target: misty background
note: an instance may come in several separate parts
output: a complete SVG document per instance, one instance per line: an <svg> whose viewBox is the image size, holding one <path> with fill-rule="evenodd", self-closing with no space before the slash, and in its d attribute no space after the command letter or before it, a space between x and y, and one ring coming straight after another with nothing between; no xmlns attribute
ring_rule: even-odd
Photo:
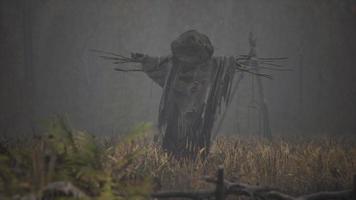
<svg viewBox="0 0 356 200"><path fill-rule="evenodd" d="M215 49L214 55L224 55L229 56L247 54L249 50L248 36L251 31L257 38L257 55L263 57L289 57L283 65L294 70L285 72L267 72L273 75L273 80L263 79L265 97L269 110L272 134L295 133L355 133L356 129L356 2L348 0L273 0L269 1L255 0L194 0L43 0L0 0L0 134L28 134L42 120L57 114L66 114L74 127L98 134L124 133L140 122L151 122L155 124L157 120L159 102L162 89L142 73L125 73L113 71L114 65L98 56L89 49L105 50L127 55L131 52L139 52L155 56L162 56L170 54L170 44L179 34L191 29L195 29L209 37ZM230 134L247 133L246 118L251 97L251 76L246 74L228 110L221 132Z"/></svg>

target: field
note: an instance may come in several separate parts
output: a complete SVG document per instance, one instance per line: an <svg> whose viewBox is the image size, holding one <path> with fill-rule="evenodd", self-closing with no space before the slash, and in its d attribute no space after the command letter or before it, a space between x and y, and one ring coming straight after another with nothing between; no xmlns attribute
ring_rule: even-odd
<svg viewBox="0 0 356 200"><path fill-rule="evenodd" d="M56 118L48 123L45 133L22 140L2 140L0 152L0 198L18 198L31 195L34 199L46 196L53 187L54 183L69 182L77 188L83 198L94 197L98 199L148 199L151 192L166 190L178 190L185 191L212 187L201 179L205 176L214 176L219 165L223 165L227 179L253 184L266 185L278 188L284 192L295 195L327 190L328 191L352 188L352 178L356 171L356 138L348 136L276 136L270 141L254 136L239 135L226 137L219 137L214 143L208 158L204 159L188 160L176 159L161 150L158 144L152 142L152 126L144 124L138 126L124 137L109 137L99 136L95 137L85 132L75 130L66 125L65 119ZM61 193L53 192L53 197Z"/></svg>

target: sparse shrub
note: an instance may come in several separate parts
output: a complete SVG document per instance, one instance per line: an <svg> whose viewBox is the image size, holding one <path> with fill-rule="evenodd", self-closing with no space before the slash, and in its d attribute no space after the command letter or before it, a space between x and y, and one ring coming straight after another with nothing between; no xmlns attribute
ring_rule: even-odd
<svg viewBox="0 0 356 200"><path fill-rule="evenodd" d="M141 125L126 137L112 146L104 146L102 140L86 132L75 130L69 127L66 117L56 116L46 122L45 133L11 143L7 144L1 143L0 148L0 193L8 197L12 196L16 199L22 195L38 199L49 199L43 195L49 195L47 191L49 184L53 189L54 183L61 186L64 181L72 183L87 195L99 199L138 199L147 197L150 191L149 177L144 177L140 184L131 184L127 181L122 179L130 168L132 163L140 153L139 149L135 150L130 146L126 147L129 142L139 137L150 126L146 124ZM50 194L50 200L55 198L57 194ZM125 154L121 154L122 147L126 148ZM123 155L121 158L117 155Z"/></svg>

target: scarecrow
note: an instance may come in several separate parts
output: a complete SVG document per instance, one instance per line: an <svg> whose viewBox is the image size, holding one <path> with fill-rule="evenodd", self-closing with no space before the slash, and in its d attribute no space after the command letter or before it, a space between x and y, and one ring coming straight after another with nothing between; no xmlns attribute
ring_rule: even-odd
<svg viewBox="0 0 356 200"><path fill-rule="evenodd" d="M162 141L162 145L163 149L177 157L194 157L199 153L205 155L209 152L212 131L217 118L223 109L226 110L232 96L233 85L237 85L242 78L243 72L247 72L256 75L270 78L269 75L259 73L249 69L244 63L250 59L246 56L235 57L233 56L227 57L213 56L214 49L208 37L194 30L190 30L183 33L175 40L171 44L171 55L164 57L153 57L145 54L137 53L132 53L130 58L121 55L108 52L103 52L111 55L104 55L103 58L114 60L114 64L135 63L140 63L143 68L137 69L128 69L116 68L117 71L127 72L132 71L142 71L163 89L159 107L159 112L158 127L163 136ZM241 74L233 81L237 73Z"/></svg>

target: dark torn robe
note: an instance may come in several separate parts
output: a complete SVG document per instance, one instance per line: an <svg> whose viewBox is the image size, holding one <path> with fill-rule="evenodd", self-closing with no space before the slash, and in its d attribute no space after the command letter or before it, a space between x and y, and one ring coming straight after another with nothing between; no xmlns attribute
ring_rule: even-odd
<svg viewBox="0 0 356 200"><path fill-rule="evenodd" d="M234 57L213 57L202 63L196 64L188 63L177 60L170 56L160 58L158 57L150 57L146 56L143 62L143 69L148 76L155 82L163 88L163 92L160 103L158 125L163 136L163 148L169 152L173 152L177 156L194 156L198 152L203 152L207 154L209 150L210 139L215 120L223 105L226 108L230 100L231 88L236 67Z"/></svg>

